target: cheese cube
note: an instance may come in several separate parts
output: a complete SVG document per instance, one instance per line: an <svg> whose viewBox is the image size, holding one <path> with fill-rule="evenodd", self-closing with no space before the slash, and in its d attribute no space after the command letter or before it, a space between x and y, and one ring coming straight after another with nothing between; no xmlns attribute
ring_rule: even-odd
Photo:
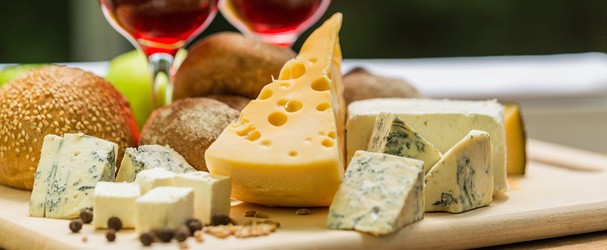
<svg viewBox="0 0 607 250"><path fill-rule="evenodd" d="M142 194L146 193L150 190L157 187L162 186L173 186L175 182L175 178L176 174L172 172L162 168L152 168L154 169L143 170L136 175L135 182L139 184Z"/></svg>
<svg viewBox="0 0 607 250"><path fill-rule="evenodd" d="M173 229L183 225L187 220L194 217L193 204L194 197L192 188L182 187L158 187L148 192L136 200L135 230L139 233L147 232L155 228L167 227Z"/></svg>
<svg viewBox="0 0 607 250"><path fill-rule="evenodd" d="M116 217L120 219L124 228L134 228L135 224L136 206L135 200L140 196L140 191L138 183L130 183L122 182L118 183L110 182L98 182L95 188L94 198L93 221L95 228L107 228L108 220L112 217Z"/></svg>
<svg viewBox="0 0 607 250"><path fill-rule="evenodd" d="M488 133L483 131L473 130L452 148L444 154L443 158L435 165L425 177L425 193L426 211L445 211L453 213L458 213L488 205L492 202L493 178L493 169L491 166L491 150L490 137Z"/></svg>
<svg viewBox="0 0 607 250"><path fill-rule="evenodd" d="M177 173L193 172L197 170L190 165L180 154L168 146L152 145L143 145L136 148L127 148L125 151L124 157L121 163L121 166L116 177L116 181L119 182L123 181L130 182L134 181L138 173L143 170L157 168L163 168L172 172Z"/></svg>
<svg viewBox="0 0 607 250"><path fill-rule="evenodd" d="M328 228L341 229L351 229L376 235L382 235L391 233L424 217L423 162L418 160L380 153L357 151L354 156L345 174L344 179L329 209L327 224Z"/></svg>
<svg viewBox="0 0 607 250"><path fill-rule="evenodd" d="M405 121L418 133L433 144L440 152L446 152L458 142L472 130L482 130L490 133L492 148L492 159L494 179L494 193L507 192L506 169L505 132L503 120L503 106L495 100L479 101L446 100L426 99L409 99L387 98L385 99L372 99L353 102L348 106L347 139L347 159L351 158L356 150L365 149L368 145L376 118L382 112L394 113L401 119Z"/></svg>
<svg viewBox="0 0 607 250"><path fill-rule="evenodd" d="M367 151L385 153L393 155L416 159L424 161L424 174L428 172L433 165L442 157L442 154L435 148L433 144L428 141L420 135L402 120L398 118L395 114L389 113L380 113L377 118L372 132Z"/></svg>
<svg viewBox="0 0 607 250"><path fill-rule="evenodd" d="M224 130L217 139L205 152L205 159L210 173L231 177L233 185L233 197L239 200L271 206L283 206L300 207L329 205L339 185L344 170L343 157L343 141L345 112L340 70L341 58L338 35L342 19L340 14L336 14L310 35L303 45L298 56L284 65L277 79L263 87L258 98L250 102L242 111L238 120Z"/></svg>
<svg viewBox="0 0 607 250"><path fill-rule="evenodd" d="M52 218L76 218L82 210L93 207L93 192L98 181L113 181L116 169L116 157L118 144L83 134L65 134L62 141L57 138L53 138L45 141L50 143L42 153L41 158L35 179L35 186L30 204L35 206L33 214L37 216L41 215L40 211L42 199L44 197L44 216ZM45 195L41 194L46 191Z"/></svg>
<svg viewBox="0 0 607 250"><path fill-rule="evenodd" d="M229 177L217 175L213 175L206 172L197 172L178 174L175 178L175 185L182 187L191 187L194 191L194 207L195 217L202 221L204 225L211 222L211 218L215 215L230 215L231 199L230 201L231 187L231 182Z"/></svg>

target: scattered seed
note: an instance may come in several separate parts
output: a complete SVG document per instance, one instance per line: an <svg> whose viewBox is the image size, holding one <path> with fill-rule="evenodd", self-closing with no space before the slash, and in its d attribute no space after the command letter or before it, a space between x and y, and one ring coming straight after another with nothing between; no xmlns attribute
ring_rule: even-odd
<svg viewBox="0 0 607 250"><path fill-rule="evenodd" d="M256 213L255 216L257 218L268 218L268 215L266 214L260 213Z"/></svg>
<svg viewBox="0 0 607 250"><path fill-rule="evenodd" d="M143 246L150 246L154 240L152 234L148 232L141 234L139 238Z"/></svg>
<svg viewBox="0 0 607 250"><path fill-rule="evenodd" d="M203 239L202 231L198 230L200 231L195 231L194 234L195 240L199 243L205 242L204 241L204 237Z"/></svg>
<svg viewBox="0 0 607 250"><path fill-rule="evenodd" d="M111 217L110 219L109 217L107 224L108 228L114 229L116 232L121 230L123 225L122 226L122 222L119 218L115 217Z"/></svg>
<svg viewBox="0 0 607 250"><path fill-rule="evenodd" d="M80 220L76 219L75 219L70 221L69 226L70 230L74 233L78 233L82 228L82 223Z"/></svg>
<svg viewBox="0 0 607 250"><path fill-rule="evenodd" d="M188 249L189 247L187 243L185 242L179 242L179 249Z"/></svg>
<svg viewBox="0 0 607 250"><path fill-rule="evenodd" d="M82 242L84 242L84 243L88 242L88 236L87 235L83 235L82 238Z"/></svg>
<svg viewBox="0 0 607 250"><path fill-rule="evenodd" d="M92 222L93 218L93 214L91 210L90 209L86 209L82 211L79 216L80 220L85 224L88 224Z"/></svg>
<svg viewBox="0 0 607 250"><path fill-rule="evenodd" d="M302 209L298 209L296 212L296 215L307 215L311 214L310 210L305 208L300 208Z"/></svg>
<svg viewBox="0 0 607 250"><path fill-rule="evenodd" d="M256 215L256 211L254 210L249 210L245 212L245 217L254 217Z"/></svg>
<svg viewBox="0 0 607 250"><path fill-rule="evenodd" d="M116 231L113 229L109 229L106 233L106 239L110 242L114 242L116 238Z"/></svg>

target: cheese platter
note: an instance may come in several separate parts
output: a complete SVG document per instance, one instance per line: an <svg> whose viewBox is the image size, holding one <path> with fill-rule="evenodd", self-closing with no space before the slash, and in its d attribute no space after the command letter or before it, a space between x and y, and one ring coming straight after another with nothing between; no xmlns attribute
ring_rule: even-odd
<svg viewBox="0 0 607 250"><path fill-rule="evenodd" d="M56 249L146 248L280 249L387 248L465 248L489 246L607 229L600 219L607 211L603 157L526 139L520 106L495 100L469 101L425 98L405 81L374 75L363 69L354 69L342 78L339 36L343 16L338 12L312 33L294 59L288 49L277 51L275 47L235 34L216 35L195 46L176 73L174 101L149 113L128 104L135 99L103 78L82 70L60 66L41 67L14 79L0 90L0 248L17 249L37 248ZM248 86L230 77L228 83L197 81L201 74L222 75L201 70L196 54L208 54L208 50L227 49L226 43L233 53L218 53L216 57L245 57L259 65L248 70L271 76L271 83L256 79L260 74L240 73L237 77L250 77ZM269 61L258 54L235 53L249 47L229 42L244 40L269 53L284 53L284 58ZM588 157L587 161L551 160L551 155ZM212 61L220 71L236 66L223 59Z"/></svg>
<svg viewBox="0 0 607 250"><path fill-rule="evenodd" d="M280 222L281 226L275 233L262 237L242 239L234 237L223 239L205 235L204 242L199 243L192 239L187 240L189 249L286 249L367 249L371 247L385 249L397 249L475 248L598 231L607 230L607 181L607 162L604 157L595 154L595 166L603 166L604 170L594 171L574 170L558 166L530 161L526 175L508 178L511 191L495 199L490 206L476 209L462 214L426 213L424 219L391 235L378 237L353 231L330 230L326 226L327 208L310 208L311 215L296 215L296 208L272 208L234 201L230 215L236 222L243 223L252 220L244 216L246 211L251 210L267 214L269 219ZM0 186L0 247L7 249L143 249L134 230L119 231L116 242L107 242L103 232L87 224L79 234L71 233L65 220L28 217L27 211L31 192ZM545 150L544 143L538 144L530 143L530 152ZM153 249L176 249L176 244L156 244ZM567 149L560 149L551 154L572 153ZM86 234L88 242L81 241Z"/></svg>

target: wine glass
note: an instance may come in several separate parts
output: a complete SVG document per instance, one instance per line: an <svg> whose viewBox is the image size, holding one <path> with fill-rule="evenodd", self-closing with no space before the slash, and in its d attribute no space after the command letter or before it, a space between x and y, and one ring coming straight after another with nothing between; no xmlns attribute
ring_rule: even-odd
<svg viewBox="0 0 607 250"><path fill-rule="evenodd" d="M176 52L205 29L213 19L217 11L218 0L99 0L104 16L113 27L130 41L134 46L143 51L148 60L152 75L152 97L153 107L158 108L170 102L172 97L172 81L171 69ZM165 90L159 83L168 80Z"/></svg>
<svg viewBox="0 0 607 250"><path fill-rule="evenodd" d="M243 33L257 38L267 43L273 44L284 47L291 47L301 33L318 21L330 4L330 0L221 0L219 8L226 19Z"/></svg>

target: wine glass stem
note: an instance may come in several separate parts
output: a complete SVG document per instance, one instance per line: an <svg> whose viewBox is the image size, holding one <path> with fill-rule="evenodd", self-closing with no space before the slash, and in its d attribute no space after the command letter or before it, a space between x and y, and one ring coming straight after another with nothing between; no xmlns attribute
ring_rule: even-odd
<svg viewBox="0 0 607 250"><path fill-rule="evenodd" d="M152 75L152 102L154 106L154 110L170 103L172 98L172 89L171 68L174 60L174 56L170 54L164 53L155 53L148 56L148 59Z"/></svg>

